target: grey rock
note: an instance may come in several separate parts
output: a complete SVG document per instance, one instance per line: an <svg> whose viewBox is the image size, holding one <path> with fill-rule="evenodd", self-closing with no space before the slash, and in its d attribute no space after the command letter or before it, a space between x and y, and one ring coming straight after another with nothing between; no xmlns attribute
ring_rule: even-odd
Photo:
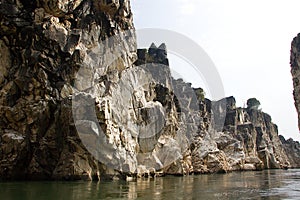
<svg viewBox="0 0 300 200"><path fill-rule="evenodd" d="M294 90L293 93L295 104L296 109L298 114L298 126L300 131L300 84L299 80L300 76L300 59L299 54L300 50L299 46L300 40L300 34L298 34L297 37L294 38L291 45L290 58L291 72L293 80L293 86Z"/></svg>
<svg viewBox="0 0 300 200"><path fill-rule="evenodd" d="M165 43L158 46L152 44L149 49L136 49L136 40L129 0L98 1L90 0L68 0L14 1L0 0L1 23L0 38L0 180L30 179L41 180L92 180L150 176L165 174L182 175L193 173L205 173L226 172L236 170L258 170L272 168L286 168L299 166L300 160L297 156L299 149L298 143L278 136L278 131L270 116L257 109L236 108L234 96L214 102L204 98L204 91L200 88L195 89L181 79L175 81L171 75ZM12 12L7 12L8 7Z"/></svg>

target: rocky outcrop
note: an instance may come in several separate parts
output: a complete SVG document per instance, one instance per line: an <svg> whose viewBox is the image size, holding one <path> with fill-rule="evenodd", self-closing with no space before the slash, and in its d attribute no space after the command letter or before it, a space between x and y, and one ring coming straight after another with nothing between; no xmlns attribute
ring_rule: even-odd
<svg viewBox="0 0 300 200"><path fill-rule="evenodd" d="M292 160L292 156L288 156L287 153L292 151L295 155L298 150L292 149L288 145L283 145L278 135L277 125L273 124L269 115L259 110L250 108L236 108L234 97L229 97L218 102L212 102L206 99L202 101L199 97L199 110L195 112L201 115L193 115L193 110L188 110L190 121L193 121L192 126L197 121L201 122L191 132L193 133L190 147L192 159L193 173L208 173L223 172L239 170L257 170L275 168L284 168L297 167L300 162ZM226 114L222 130L213 125L216 112L218 117L223 114L218 113L221 107ZM181 124L180 129L184 128Z"/></svg>
<svg viewBox="0 0 300 200"><path fill-rule="evenodd" d="M135 38L129 2L125 0L119 1L104 1L82 0L66 1L60 0L18 1L1 0L0 5L0 50L1 60L0 66L1 70L0 81L0 136L0 175L1 179L98 179L101 173L108 170L89 153L78 135L72 113L72 92L77 73L80 68L90 69L95 68L95 62L103 67L107 58L94 54L103 48L112 54L118 54L115 45L122 49L122 54L116 62L108 67L101 68L103 72L99 82L103 90L107 91L110 84L119 73L126 68L130 68L136 59L136 49ZM108 38L115 35L120 42L110 42ZM85 82L75 88L86 87ZM95 59L91 59L94 55Z"/></svg>
<svg viewBox="0 0 300 200"><path fill-rule="evenodd" d="M0 115L0 179L28 179L97 180L101 178L123 178L127 176L146 176L158 174L177 174L225 172L235 170L254 170L272 168L282 168L299 166L299 161L296 157L299 144L292 141L279 138L276 125L272 124L271 117L256 108L236 108L235 99L231 97L214 102L204 98L204 91L200 88L195 89L182 80L174 80L171 76L165 43L159 46L152 44L149 49L136 49L136 41L129 1L125 0L60 0L18 1L0 0Z"/></svg>
<svg viewBox="0 0 300 200"><path fill-rule="evenodd" d="M174 80L173 78L170 90L174 92L175 105L178 116L177 123L176 135L185 135L185 141L180 143L182 157L180 159L181 167L176 161L164 172L171 174L200 173L208 173L223 172L239 170L255 170L298 167L300 162L297 159L297 143L289 139L287 143L282 135L279 138L277 125L273 124L270 116L259 109L259 101L254 98L249 99L247 108L237 108L234 96L215 102L203 98L203 91L201 88L193 89L189 83L185 83L182 79ZM155 61L167 65L164 56L161 60L159 56L154 59L151 55L156 47L153 43L149 50L138 50L138 64L151 63ZM160 53L163 48L159 47L154 55L161 55ZM153 76L159 77L160 76L152 72Z"/></svg>
<svg viewBox="0 0 300 200"><path fill-rule="evenodd" d="M295 105L298 115L298 126L300 131L300 58L299 54L300 50L300 34L298 34L298 36L293 39L291 46L291 54L290 58L291 72L293 80L293 85L294 89L293 93L294 97Z"/></svg>
<svg viewBox="0 0 300 200"><path fill-rule="evenodd" d="M292 167L294 168L298 168L300 167L299 162L300 164L300 145L298 141L294 141L294 140L290 138L291 139L285 140L286 139L282 136L280 136L280 139L282 143L288 157Z"/></svg>

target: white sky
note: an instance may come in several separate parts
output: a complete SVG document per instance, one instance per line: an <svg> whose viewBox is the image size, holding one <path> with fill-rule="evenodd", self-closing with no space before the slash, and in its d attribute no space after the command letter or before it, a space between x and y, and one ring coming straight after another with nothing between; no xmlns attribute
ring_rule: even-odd
<svg viewBox="0 0 300 200"><path fill-rule="evenodd" d="M273 122L279 126L279 133L287 139L291 137L295 140L300 140L300 136L297 125L297 117L292 94L292 78L290 72L289 58L291 41L300 31L300 0L192 0L131 0L134 17L135 29L150 28L162 28L178 32L187 36L199 44L208 54L216 65L222 79L226 96L235 96L238 106L243 106L248 98L255 97L260 101L262 110L272 116ZM186 63L173 55L169 55L170 64L177 72L182 73L183 78L195 86L203 86L199 77L179 71Z"/></svg>

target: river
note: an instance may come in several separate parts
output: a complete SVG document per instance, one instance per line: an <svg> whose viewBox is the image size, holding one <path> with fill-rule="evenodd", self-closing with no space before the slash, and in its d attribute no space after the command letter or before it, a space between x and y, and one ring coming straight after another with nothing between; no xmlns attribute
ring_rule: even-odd
<svg viewBox="0 0 300 200"><path fill-rule="evenodd" d="M213 199L268 199L272 200L279 199L300 199L300 169L292 169L288 170L271 170L243 172L236 172L224 174L196 175L181 177L170 176L148 179L139 179L135 181L128 182L124 181L100 182L4 182L0 182L0 199L5 200L80 200L113 199L139 199L144 200L159 199L180 199L184 200L193 199L202 199L206 200Z"/></svg>

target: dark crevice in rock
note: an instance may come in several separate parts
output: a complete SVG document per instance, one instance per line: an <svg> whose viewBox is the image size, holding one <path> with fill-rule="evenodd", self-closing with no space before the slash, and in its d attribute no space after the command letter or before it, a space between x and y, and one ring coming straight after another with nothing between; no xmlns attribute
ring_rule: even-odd
<svg viewBox="0 0 300 200"><path fill-rule="evenodd" d="M278 129L270 117L252 104L247 108L237 108L234 96L217 101L206 99L203 89L196 88L180 79L176 80L171 76L166 45L162 44L158 47L153 43L149 49L136 49L136 41L129 0L111 1L73 0L65 1L44 0L34 1L21 1L20 5L14 1L0 0L0 72L0 135L0 179L53 180L83 180L124 179L128 177L147 177L164 174L181 175L195 173L222 173L237 170L258 170L272 168L286 168L299 166L299 143L278 136ZM295 51L290 62L295 66L291 70L296 74L297 53ZM112 55L121 54L109 65ZM125 33L121 37L110 37ZM299 49L298 43L293 51Z"/></svg>

